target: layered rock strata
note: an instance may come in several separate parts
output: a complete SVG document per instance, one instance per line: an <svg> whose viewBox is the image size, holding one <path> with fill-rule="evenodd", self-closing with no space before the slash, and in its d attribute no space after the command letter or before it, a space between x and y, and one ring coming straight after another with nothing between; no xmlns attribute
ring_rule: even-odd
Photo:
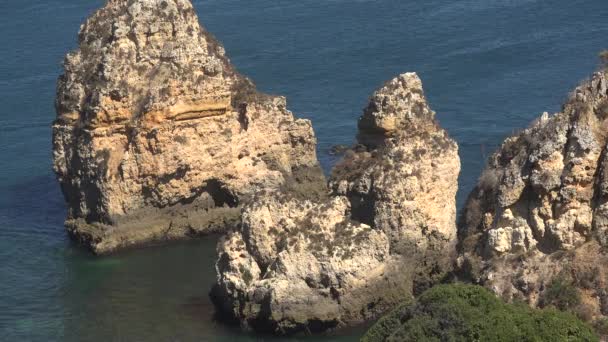
<svg viewBox="0 0 608 342"><path fill-rule="evenodd" d="M571 93L561 112L551 115L545 113L526 130L506 140L497 152L490 158L477 186L469 197L459 225L462 242L460 262L464 276L483 284L507 299L522 299L536 306L555 304L551 288L556 285L573 286L580 294L581 307L572 309L583 309L586 319L608 314L608 255L605 250L608 242L608 164L606 153L608 139L608 72L604 70L594 74Z"/></svg>
<svg viewBox="0 0 608 342"><path fill-rule="evenodd" d="M241 207L258 191L288 186L312 196L325 183L315 153L316 140L309 121L295 118L287 109L285 98L258 93L250 80L237 73L227 58L221 45L200 26L190 0L109 0L106 5L91 16L80 29L78 50L68 54L64 63L65 72L58 80L56 107L57 118L53 125L53 146L54 168L68 204L67 228L74 237L88 245L98 254L154 240L175 239L219 230L238 221Z"/></svg>
<svg viewBox="0 0 608 342"><path fill-rule="evenodd" d="M239 321L244 328L281 334L323 331L372 319L411 294L417 286L421 289L438 280L449 267L452 247L456 237L455 214L455 198L460 167L457 145L437 124L423 94L421 81L415 73L400 75L374 93L360 120L358 146L349 152L334 169L330 183L330 194L326 199L314 201L276 193L263 195L245 209L241 226L226 236L218 245L217 284L211 294L218 308L224 314Z"/></svg>

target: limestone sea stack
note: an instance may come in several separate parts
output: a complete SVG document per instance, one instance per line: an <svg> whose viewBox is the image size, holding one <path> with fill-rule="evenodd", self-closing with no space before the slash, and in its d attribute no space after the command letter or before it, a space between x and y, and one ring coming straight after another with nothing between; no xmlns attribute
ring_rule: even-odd
<svg viewBox="0 0 608 342"><path fill-rule="evenodd" d="M460 262L464 276L484 285L505 298L524 300L534 306L552 305L577 310L586 320L608 314L608 208L608 166L607 153L608 131L608 72L603 70L594 74L574 90L560 112L554 115L544 114L523 132L507 139L489 161L468 201L459 223L462 255Z"/></svg>
<svg viewBox="0 0 608 342"><path fill-rule="evenodd" d="M239 220L241 207L259 190L289 187L313 193L324 181L315 153L316 140L309 120L296 119L287 109L285 98L258 93L251 81L238 73L230 63L221 45L200 25L190 0L109 0L105 6L93 14L80 28L79 49L66 55L63 75L58 79L56 106L57 118L53 125L53 145L54 167L68 206L66 225L71 234L99 254L155 240L175 239L221 230Z"/></svg>
<svg viewBox="0 0 608 342"><path fill-rule="evenodd" d="M412 294L415 288L425 288L442 277L449 268L456 235L455 214L455 198L460 164L457 145L436 122L423 94L421 81L416 74L408 73L393 79L373 95L360 121L358 143L333 170L329 196L321 200L302 199L274 192L262 195L245 209L241 226L221 240L218 246L217 284L212 292L212 297L221 313L240 322L245 329L281 334L324 331L359 323L376 317Z"/></svg>

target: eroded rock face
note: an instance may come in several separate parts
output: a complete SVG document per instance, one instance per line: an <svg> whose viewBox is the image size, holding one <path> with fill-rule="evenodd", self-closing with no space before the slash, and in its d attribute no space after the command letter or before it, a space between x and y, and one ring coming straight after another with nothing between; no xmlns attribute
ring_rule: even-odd
<svg viewBox="0 0 608 342"><path fill-rule="evenodd" d="M455 215L455 198L460 167L456 144L436 123L423 95L421 82L416 74L404 74L389 82L374 94L361 120L359 139L360 145L353 151L349 151L342 162L334 168L328 197L318 201L304 200L277 194L266 194L244 210L242 225L219 243L217 269L218 281L212 295L220 311L239 321L245 328L282 334L304 331L321 331L358 323L376 317L398 302L411 295L415 287L424 288L441 277L450 265L449 259L456 236Z"/></svg>
<svg viewBox="0 0 608 342"><path fill-rule="evenodd" d="M346 197L334 197L323 203L317 203L271 196L261 200L248 208L243 217L242 230L231 233L220 242L217 266L219 285L213 294L220 310L240 320L246 328L275 333L289 333L299 331L319 332L325 330L371 318L384 310L387 301L395 301L405 296L411 283L403 269L403 260L398 256L391 255L389 240L385 234L366 225L350 219L350 204Z"/></svg>
<svg viewBox="0 0 608 342"><path fill-rule="evenodd" d="M592 317L601 314L608 314L608 304L606 269L608 257L605 252L608 211L608 163L606 159L606 146L608 134L608 80L606 71L600 71L575 89L561 112L553 115L545 114L520 134L507 139L499 150L490 158L477 186L470 196L459 224L463 257L460 259L465 275L487 286L507 298L522 298L534 305L542 305L543 293L555 278L564 278L580 289Z"/></svg>
<svg viewBox="0 0 608 342"><path fill-rule="evenodd" d="M374 93L359 122L358 148L356 152L348 154L333 170L330 186L335 194L347 196L352 203L354 218L385 232L391 240L392 249L400 253L423 251L456 239L456 211L455 198L460 165L457 145L435 121L435 113L430 109L424 96L421 82L416 74L410 73L399 76Z"/></svg>
<svg viewBox="0 0 608 342"><path fill-rule="evenodd" d="M264 189L277 189L285 185L314 192L325 183L315 155L316 140L309 120L296 119L286 108L285 98L268 96L258 93L250 80L237 73L229 62L221 45L199 25L198 19L189 0L109 0L105 6L90 17L81 28L79 36L80 48L66 56L65 73L59 78L56 103L57 119L53 126L54 168L69 206L67 226L71 233L100 253L153 240L173 239L218 230L238 220L241 205L248 202L255 192Z"/></svg>

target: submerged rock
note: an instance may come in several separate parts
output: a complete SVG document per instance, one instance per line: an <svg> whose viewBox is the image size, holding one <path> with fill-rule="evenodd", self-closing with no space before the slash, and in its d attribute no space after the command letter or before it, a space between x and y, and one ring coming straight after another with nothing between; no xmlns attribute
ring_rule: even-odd
<svg viewBox="0 0 608 342"><path fill-rule="evenodd" d="M412 294L415 288L421 290L441 278L450 265L450 256L456 236L455 215L455 198L460 165L457 146L436 123L423 95L421 82L416 74L404 74L389 82L374 94L360 122L359 147L356 151L349 151L342 162L334 168L330 185L331 196L321 200L309 200L273 193L263 195L245 209L241 226L219 242L216 269L219 278L211 296L221 312L239 321L244 328L281 334L324 331L372 319Z"/></svg>
<svg viewBox="0 0 608 342"><path fill-rule="evenodd" d="M334 156L341 156L349 150L349 147L346 145L341 144L332 146L331 147L328 152L329 155Z"/></svg>
<svg viewBox="0 0 608 342"><path fill-rule="evenodd" d="M105 6L90 17L80 29L79 49L67 55L64 65L65 71L58 81L56 106L57 118L53 125L54 168L69 206L66 226L73 236L100 253L150 241L180 238L219 230L239 220L240 209L257 191L287 186L312 196L323 188L324 179L315 154L316 140L309 120L296 119L286 108L285 98L265 95L256 91L252 82L235 71L220 44L202 28L189 0L109 0Z"/></svg>
<svg viewBox="0 0 608 342"><path fill-rule="evenodd" d="M462 256L460 260L463 275L486 286L508 299L524 299L532 305L551 305L548 296L556 279L575 288L583 305L569 309L585 310L584 316L589 319L608 314L608 255L605 250L608 240L608 162L605 157L608 139L608 72L604 70L595 74L572 92L562 111L554 115L544 114L523 132L506 140L498 151L490 158L477 186L470 195L459 223Z"/></svg>

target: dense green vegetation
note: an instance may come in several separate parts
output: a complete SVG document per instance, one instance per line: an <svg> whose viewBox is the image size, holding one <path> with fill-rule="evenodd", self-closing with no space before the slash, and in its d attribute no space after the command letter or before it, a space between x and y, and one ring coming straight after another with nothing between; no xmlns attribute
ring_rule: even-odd
<svg viewBox="0 0 608 342"><path fill-rule="evenodd" d="M599 341L591 327L572 314L552 309L533 309L523 304L507 304L483 287L461 284L435 286L421 295L415 303L402 305L376 323L362 338L362 342L399 341L537 341Z"/></svg>
<svg viewBox="0 0 608 342"><path fill-rule="evenodd" d="M558 276L549 283L546 290L543 292L540 303L542 307L553 306L561 310L571 310L577 308L575 307L581 303L580 294L577 288L569 281L563 277Z"/></svg>

